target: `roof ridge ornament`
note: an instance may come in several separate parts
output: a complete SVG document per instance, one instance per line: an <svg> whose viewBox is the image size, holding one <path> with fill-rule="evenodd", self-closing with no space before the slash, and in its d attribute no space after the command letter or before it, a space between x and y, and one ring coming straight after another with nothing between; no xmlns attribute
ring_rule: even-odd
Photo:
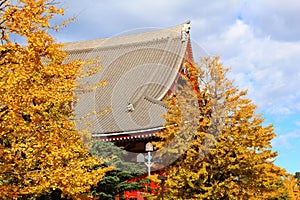
<svg viewBox="0 0 300 200"><path fill-rule="evenodd" d="M133 112L135 109L132 103L128 103L127 108L128 113L129 112Z"/></svg>
<svg viewBox="0 0 300 200"><path fill-rule="evenodd" d="M181 41L184 42L187 40L189 32L190 32L190 27L191 29L190 25L190 21L189 21L185 23L184 22L181 32Z"/></svg>

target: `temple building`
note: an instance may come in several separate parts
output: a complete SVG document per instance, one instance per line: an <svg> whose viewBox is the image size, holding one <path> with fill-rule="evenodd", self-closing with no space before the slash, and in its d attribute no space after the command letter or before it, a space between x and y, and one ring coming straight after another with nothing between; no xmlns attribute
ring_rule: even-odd
<svg viewBox="0 0 300 200"><path fill-rule="evenodd" d="M88 87L92 87L106 82L106 84L94 90L77 94L78 100L75 105L74 110L75 117L78 122L76 124L77 128L82 130L86 129L91 133L93 138L107 141L111 141L118 145L124 146L126 150L137 152L143 152L146 143L155 139L156 134L164 128L165 120L163 116L166 112L166 106L163 100L173 95L181 76L189 73L186 66L187 62L193 62L190 38L190 21L170 28L103 39L66 43L65 50L68 56L68 60L86 60L99 59L101 63L102 68L99 72L82 79L83 91L87 91Z"/></svg>

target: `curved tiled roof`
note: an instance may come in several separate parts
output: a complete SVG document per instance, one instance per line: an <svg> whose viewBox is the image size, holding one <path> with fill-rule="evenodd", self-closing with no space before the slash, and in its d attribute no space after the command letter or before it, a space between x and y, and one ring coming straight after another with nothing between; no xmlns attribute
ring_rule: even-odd
<svg viewBox="0 0 300 200"><path fill-rule="evenodd" d="M78 101L76 104L74 113L78 123L76 124L79 129L88 129L94 134L111 134L149 130L163 126L165 122L163 115L166 110L164 103L161 101L165 96L177 77L184 59L188 42L188 31L185 31L186 24L182 24L171 28L119 37L79 42L66 43L64 47L68 55L69 60L81 59L86 60L95 58L99 58L103 66L99 73L84 79L91 85L95 85L100 82L106 81L106 85L99 88L92 92L78 94ZM102 114L105 109L109 109L109 112Z"/></svg>

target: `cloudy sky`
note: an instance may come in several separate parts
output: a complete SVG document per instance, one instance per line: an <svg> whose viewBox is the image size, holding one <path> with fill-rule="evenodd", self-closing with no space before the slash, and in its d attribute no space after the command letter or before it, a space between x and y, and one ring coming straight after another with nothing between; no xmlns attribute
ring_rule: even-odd
<svg viewBox="0 0 300 200"><path fill-rule="evenodd" d="M219 55L224 65L231 68L230 78L234 79L237 86L241 89L248 89L250 97L258 107L257 113L263 113L266 119L266 124L273 123L277 137L273 141L274 150L280 152L275 164L287 169L291 174L300 171L300 92L299 88L300 78L300 24L300 0L232 0L222 1L212 0L208 1L204 0L121 0L71 0L62 2L62 6L67 8L66 17L77 17L76 21L54 36L61 42L74 41L109 37L138 28L165 28L183 23L191 19L191 36L196 46L203 49L210 55Z"/></svg>

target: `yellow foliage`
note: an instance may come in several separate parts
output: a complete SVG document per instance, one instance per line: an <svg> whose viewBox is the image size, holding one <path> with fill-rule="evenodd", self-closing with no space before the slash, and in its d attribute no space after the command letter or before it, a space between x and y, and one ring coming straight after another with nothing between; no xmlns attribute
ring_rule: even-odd
<svg viewBox="0 0 300 200"><path fill-rule="evenodd" d="M169 108L166 118L166 128L160 135L162 141L156 143L157 148L167 147L165 146L179 136L174 145L164 152L169 152L164 160L169 158L171 152L180 153L175 163L163 169L168 176L166 182L166 199L268 199L279 197L282 193L283 184L282 177L286 174L284 170L270 162L277 154L271 150L271 141L275 136L272 126L262 127L263 118L255 113L256 106L246 97L247 91L239 91L226 76L227 69L219 62L219 57L213 58L204 58L198 65L189 63L186 64L190 73L186 83L180 90L176 91L176 95L167 101ZM194 101L196 97L197 106L192 106ZM189 84L193 87L191 91Z"/></svg>
<svg viewBox="0 0 300 200"><path fill-rule="evenodd" d="M300 187L299 185L300 181L295 178L294 176L290 175L289 175L284 178L284 183L285 189L284 187L284 192L286 192L291 200L299 200L300 198Z"/></svg>
<svg viewBox="0 0 300 200"><path fill-rule="evenodd" d="M0 197L11 199L25 195L29 195L33 198L51 190L60 189L63 195L77 199L83 199L83 195L90 190L90 186L97 183L109 168L99 167L102 161L90 156L84 147L78 133L74 128L74 122L70 120L72 116L72 106L76 75L84 64L80 60L64 64L67 55L61 49L61 45L55 44L54 39L47 33L51 27L49 21L54 15L63 14L64 10L55 6L54 2L47 0L20 0L16 5L12 5L9 1L1 0L0 16L2 37L1 38L2 44L0 48L1 53L0 68ZM10 40L11 34L20 36L26 43L24 47Z"/></svg>

